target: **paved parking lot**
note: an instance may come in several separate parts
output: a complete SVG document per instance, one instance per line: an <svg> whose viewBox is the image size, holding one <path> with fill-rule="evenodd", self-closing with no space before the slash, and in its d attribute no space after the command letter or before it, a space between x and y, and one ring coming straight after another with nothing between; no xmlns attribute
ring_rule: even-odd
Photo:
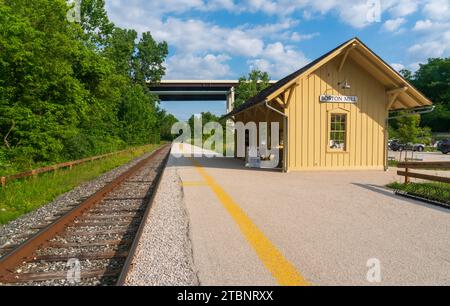
<svg viewBox="0 0 450 306"><path fill-rule="evenodd" d="M287 174L270 171L249 170L242 167L242 161L222 158L172 158L171 167L175 168L183 183L184 199L187 208L195 269L202 285L274 285L281 284L344 285L372 285L367 281L368 261L375 259L381 263L381 285L450 285L450 211L418 202L398 197L381 187L397 178L394 172L365 171L345 172L295 172Z"/></svg>
<svg viewBox="0 0 450 306"><path fill-rule="evenodd" d="M408 152L407 154L408 158L411 158L411 156L418 159L426 162L427 161L433 162L438 161L446 161L450 162L450 154L445 155L440 152ZM389 156L394 158L399 161L400 156L400 152L389 151ZM401 152L403 161L405 157L405 152Z"/></svg>

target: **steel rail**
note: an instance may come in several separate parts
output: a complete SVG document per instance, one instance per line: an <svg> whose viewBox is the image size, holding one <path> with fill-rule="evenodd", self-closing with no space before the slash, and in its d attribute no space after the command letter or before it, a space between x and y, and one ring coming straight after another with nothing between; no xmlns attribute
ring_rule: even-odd
<svg viewBox="0 0 450 306"><path fill-rule="evenodd" d="M165 145L153 151L150 156L142 160L120 175L107 185L98 191L71 210L65 214L21 244L11 252L0 259L0 282L8 282L14 273L13 269L24 262L32 260L35 251L50 244L51 239L61 233L77 219L90 209L103 200L109 194L152 160L161 152L170 145ZM146 220L142 218L142 223Z"/></svg>
<svg viewBox="0 0 450 306"><path fill-rule="evenodd" d="M122 268L122 270L117 282L116 281L116 286L124 286L126 282L127 277L132 267L132 263L136 253L137 248L145 226L146 222L148 219L150 212L152 208L152 204L154 200L162 178L164 171L160 171L155 179L156 183L154 187L155 192L152 192L151 196L148 201L143 217L135 236L134 235L133 241L126 260ZM162 163L164 169L165 169L167 162L169 158L169 154Z"/></svg>

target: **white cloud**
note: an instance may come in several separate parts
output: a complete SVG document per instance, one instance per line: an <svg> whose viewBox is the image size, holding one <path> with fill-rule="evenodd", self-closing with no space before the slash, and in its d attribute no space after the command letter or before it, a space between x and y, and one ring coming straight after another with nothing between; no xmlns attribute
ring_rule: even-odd
<svg viewBox="0 0 450 306"><path fill-rule="evenodd" d="M279 9L279 5L277 1L263 0L247 0L240 4L241 5L247 10L253 12L261 11L270 14L275 14L277 13Z"/></svg>
<svg viewBox="0 0 450 306"><path fill-rule="evenodd" d="M251 25L247 24L237 27L241 30L244 31L248 34L257 37L261 38L265 38L270 37L270 38L277 37L282 33L283 33L298 25L299 23L298 21L291 19L287 19L274 23L265 24L259 25Z"/></svg>
<svg viewBox="0 0 450 306"><path fill-rule="evenodd" d="M304 19L312 19L320 17L326 14L334 14L344 23L356 28L363 28L372 24L376 20L372 20L371 15L372 10L379 7L380 11L379 13L388 12L394 19L407 16L416 12L419 7L419 0L384 0L380 1L376 0L324 0L320 1L314 0L280 0L274 1L250 0L242 2L243 10L255 11L259 10L267 14L286 16L290 16L300 12ZM264 6L262 3L266 3Z"/></svg>
<svg viewBox="0 0 450 306"><path fill-rule="evenodd" d="M393 68L397 71L400 71L406 68L405 67L403 64L397 63L392 63L391 66Z"/></svg>
<svg viewBox="0 0 450 306"><path fill-rule="evenodd" d="M279 78L303 66L309 60L291 44L315 38L321 33L309 33L298 29L305 20L322 19L322 23L329 22L324 18L332 18L359 30L374 24L370 17L370 9L372 4L380 3L383 23L378 25L384 31L397 34L404 32L410 15L420 12L419 20L409 30L413 31L411 46L408 50L408 60L415 63L424 61L431 56L448 56L450 52L450 0L364 0L232 0L167 0L163 1L145 0L106 0L107 7L112 20L122 27L133 28L141 32L150 30L156 39L167 41L171 47L171 56L168 60L171 76L184 75L193 78L195 73L203 77L211 74L208 70L217 69L216 78L232 74L228 57L241 57L250 65L270 72L274 77ZM230 14L259 13L270 15L271 22L267 24L239 24L235 26L222 26L213 21L205 21L190 12L209 12L211 11L226 11ZM184 62L195 66L193 70Z"/></svg>
<svg viewBox="0 0 450 306"><path fill-rule="evenodd" d="M157 1L135 0L110 0L106 2L109 10L118 20L133 16L137 19L149 19L170 14L179 14L187 12L191 10L202 11L212 11L225 10L229 12L238 14L244 12L257 13L261 12L270 15L282 17L297 17L299 16L311 18L321 17L326 14L336 15L342 22L350 25L356 28L363 28L373 22L367 17L374 1L362 0L324 0L320 1L314 0L246 0L242 1L224 0L173 0ZM396 17L400 17L405 16L414 12L417 6L417 0L403 0L399 1L385 0L380 2L389 4L383 9L389 9L392 14ZM128 10L136 11L132 14Z"/></svg>
<svg viewBox="0 0 450 306"><path fill-rule="evenodd" d="M234 10L238 10L238 8L234 2L233 0L215 0L213 1L208 1L208 3L206 5L207 10L215 10L224 9L230 11Z"/></svg>
<svg viewBox="0 0 450 306"><path fill-rule="evenodd" d="M152 32L155 38L159 40L166 40L171 46L184 53L195 53L216 52L227 53L233 55L250 57L257 56L263 51L264 45L264 40L256 35L252 35L245 30L237 28L225 28L198 20L183 20L176 18L169 18L164 22L160 22L153 25Z"/></svg>
<svg viewBox="0 0 450 306"><path fill-rule="evenodd" d="M204 56L195 56L191 54L185 55L175 55L167 59L166 63L167 71L165 79L203 79L226 78L232 76L231 68L227 63L231 58L227 55L223 54L219 55L208 54Z"/></svg>
<svg viewBox="0 0 450 306"><path fill-rule="evenodd" d="M233 28L220 26L216 24L196 19L183 19L172 14L167 18L150 18L138 10L133 10L123 14L116 11L118 15L112 19L122 26L131 26L141 32L151 30L155 39L167 41L172 49L172 55L166 60L167 70L167 78L213 78L232 77L233 73L228 62L232 57L242 57L247 60L248 64L268 72L276 78L281 77L301 67L307 60L305 56L291 46L286 46L280 41L293 42L315 38L320 33L299 33L290 30L299 23L291 18L286 18L278 22L256 25L244 24ZM216 5L222 7L233 7L234 3L230 1L208 1L209 10ZM156 5L148 4L142 4L148 11L149 7L161 11L165 10L170 11L174 9L162 4ZM264 1L253 1L252 5L257 9L270 10L270 5ZM199 9L199 2L195 0L191 2L184 0L182 7L194 9ZM278 43L271 43L272 39ZM178 8L178 12L184 8ZM156 13L152 11L150 15Z"/></svg>
<svg viewBox="0 0 450 306"><path fill-rule="evenodd" d="M373 7L371 1L363 0L324 0L320 1L314 0L277 0L277 14L282 15L291 15L302 11L302 15L308 19L320 18L326 14L332 14L337 16L341 22L348 24L355 28L362 28L368 26L373 22L369 17L369 13L372 7Z"/></svg>
<svg viewBox="0 0 450 306"><path fill-rule="evenodd" d="M439 37L434 37L419 43L414 44L413 46L408 49L410 53L417 58L420 58L424 60L428 58L437 57L442 57L450 55L450 30L439 34Z"/></svg>
<svg viewBox="0 0 450 306"><path fill-rule="evenodd" d="M423 63L424 62L413 62L415 63L411 63L408 67L410 70L414 72L420 69L420 68Z"/></svg>
<svg viewBox="0 0 450 306"><path fill-rule="evenodd" d="M450 0L429 0L425 5L423 11L425 16L432 20L436 20L447 21L449 20L450 12Z"/></svg>
<svg viewBox="0 0 450 306"><path fill-rule="evenodd" d="M419 6L419 1L417 0L395 0L393 1L383 1L382 3L386 6L386 10L394 17L404 17L410 15L414 13L418 10Z"/></svg>
<svg viewBox="0 0 450 306"><path fill-rule="evenodd" d="M406 21L406 19L402 18L397 18L395 19L391 19L386 21L383 25L383 29L389 32L394 32L398 30Z"/></svg>
<svg viewBox="0 0 450 306"><path fill-rule="evenodd" d="M418 20L415 25L413 29L413 30L418 31L424 31L429 30L434 27L432 26L434 25L432 21L428 19L426 20Z"/></svg>
<svg viewBox="0 0 450 306"><path fill-rule="evenodd" d="M301 34L297 32L293 32L290 37L290 40L294 42L299 42L303 41L310 40L320 35L320 33L316 32L317 33L307 34Z"/></svg>
<svg viewBox="0 0 450 306"><path fill-rule="evenodd" d="M423 12L422 10L423 19L417 21L413 29L417 34L415 43L410 47L408 51L415 61L415 63L424 62L431 57L445 57L450 55L450 0L428 0L423 6Z"/></svg>
<svg viewBox="0 0 450 306"><path fill-rule="evenodd" d="M291 47L285 46L280 42L275 42L277 43L270 44L266 47L261 57L247 61L251 69L258 69L263 71L267 71L274 78L281 78L299 69L308 63L310 61L300 52L295 50Z"/></svg>

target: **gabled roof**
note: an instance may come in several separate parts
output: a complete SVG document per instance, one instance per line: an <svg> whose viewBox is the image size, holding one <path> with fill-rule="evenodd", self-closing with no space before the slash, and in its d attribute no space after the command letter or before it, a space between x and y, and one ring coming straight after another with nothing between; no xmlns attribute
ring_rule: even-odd
<svg viewBox="0 0 450 306"><path fill-rule="evenodd" d="M349 47L356 47L348 55L370 73L386 86L387 91L391 90L400 89L395 103L390 106L390 110L409 109L424 106L432 105L432 102L428 99L394 69L384 61L369 48L358 38L354 38L349 40L300 69L267 88L224 117L230 117L242 112L249 108L272 100L295 83L297 79L306 74L310 74L322 66L339 56L344 54Z"/></svg>

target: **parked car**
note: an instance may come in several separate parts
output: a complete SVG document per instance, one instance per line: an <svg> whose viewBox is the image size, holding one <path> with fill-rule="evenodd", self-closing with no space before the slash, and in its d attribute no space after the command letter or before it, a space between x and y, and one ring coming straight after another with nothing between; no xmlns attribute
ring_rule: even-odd
<svg viewBox="0 0 450 306"><path fill-rule="evenodd" d="M400 142L397 140L392 140L388 142L388 144L389 148L394 151L402 151L406 150L418 152L424 152L425 150L426 145L424 144L411 144L413 143L404 144Z"/></svg>
<svg viewBox="0 0 450 306"><path fill-rule="evenodd" d="M440 141L438 144L438 150L442 152L443 154L447 154L450 153L450 139L445 139L447 140Z"/></svg>
<svg viewBox="0 0 450 306"><path fill-rule="evenodd" d="M400 143L398 140L390 140L388 144L389 148L393 151L403 151L405 149L405 145Z"/></svg>
<svg viewBox="0 0 450 306"><path fill-rule="evenodd" d="M424 144L414 144L413 147L413 151L420 152L424 152L425 150L426 145Z"/></svg>

